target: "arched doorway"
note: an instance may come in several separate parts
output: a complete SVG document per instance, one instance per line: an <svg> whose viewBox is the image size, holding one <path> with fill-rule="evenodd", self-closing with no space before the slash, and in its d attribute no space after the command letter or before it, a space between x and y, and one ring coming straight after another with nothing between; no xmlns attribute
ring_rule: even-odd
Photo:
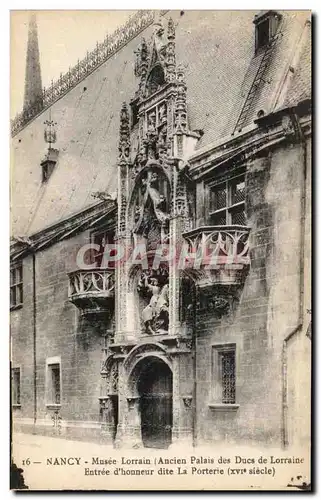
<svg viewBox="0 0 321 500"><path fill-rule="evenodd" d="M137 387L140 398L139 407L141 419L141 426L142 440L145 447L156 448L168 448L172 440L172 374L171 370L167 364L158 358L151 357L144 361L137 384Z"/></svg>

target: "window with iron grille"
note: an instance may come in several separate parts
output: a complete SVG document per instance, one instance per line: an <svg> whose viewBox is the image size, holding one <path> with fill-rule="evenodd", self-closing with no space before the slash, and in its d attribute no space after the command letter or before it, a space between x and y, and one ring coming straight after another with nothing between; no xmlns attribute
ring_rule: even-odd
<svg viewBox="0 0 321 500"><path fill-rule="evenodd" d="M10 308L13 309L22 306L23 302L23 272L22 263L19 263L10 269Z"/></svg>
<svg viewBox="0 0 321 500"><path fill-rule="evenodd" d="M20 368L12 368L12 404L18 406L21 404L20 395Z"/></svg>
<svg viewBox="0 0 321 500"><path fill-rule="evenodd" d="M47 363L47 405L61 405L61 376L60 363Z"/></svg>
<svg viewBox="0 0 321 500"><path fill-rule="evenodd" d="M236 404L236 348L235 344L226 344L213 347L213 368L214 402L221 404Z"/></svg>
<svg viewBox="0 0 321 500"><path fill-rule="evenodd" d="M211 224L216 225L246 225L245 208L245 176L239 176L225 182L212 187L211 186L210 195L210 214Z"/></svg>
<svg viewBox="0 0 321 500"><path fill-rule="evenodd" d="M224 352L224 351L220 353L221 361L221 369L222 391L222 403L231 404L235 403L235 351L230 351Z"/></svg>

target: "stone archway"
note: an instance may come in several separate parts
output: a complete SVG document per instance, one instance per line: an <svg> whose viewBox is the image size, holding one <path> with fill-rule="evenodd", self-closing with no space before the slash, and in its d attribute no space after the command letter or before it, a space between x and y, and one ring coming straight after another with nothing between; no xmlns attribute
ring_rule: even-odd
<svg viewBox="0 0 321 500"><path fill-rule="evenodd" d="M133 398L128 399L135 401L136 412L139 422L141 440L144 447L153 448L166 449L171 445L172 439L173 409L173 378L172 371L168 363L161 357L154 355L145 356L136 363L130 377L129 385Z"/></svg>

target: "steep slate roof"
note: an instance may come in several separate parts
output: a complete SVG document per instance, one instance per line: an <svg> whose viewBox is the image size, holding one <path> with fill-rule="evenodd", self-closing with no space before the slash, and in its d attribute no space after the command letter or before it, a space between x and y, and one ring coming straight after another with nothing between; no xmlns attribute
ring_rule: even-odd
<svg viewBox="0 0 321 500"><path fill-rule="evenodd" d="M303 45L300 53L298 66L294 74L285 99L285 106L294 106L299 102L311 98L311 84L312 80L311 69L312 64L311 55L311 26L307 26L307 31Z"/></svg>
<svg viewBox="0 0 321 500"><path fill-rule="evenodd" d="M284 104L279 98L287 74L290 66L299 48L299 44L306 20L310 18L310 13L307 11L300 12L288 11L277 11L282 15L277 38L272 51L269 63L263 75L262 83L257 90L246 118L243 128L253 123L256 118L259 110L263 110L266 116L276 108ZM259 68L264 52L259 51L251 60L246 74L235 103L234 112L232 111L228 125L225 131L227 136L230 132L231 128L236 122L252 83Z"/></svg>
<svg viewBox="0 0 321 500"><path fill-rule="evenodd" d="M59 157L54 172L47 183L42 183L40 163L47 151L43 138L43 121L48 118L48 109L33 120L12 139L12 230L14 235L30 235L97 203L90 193L96 191L115 192L117 177L116 166L120 108L124 100L128 102L133 97L138 84L134 74L134 53L142 37L149 38L153 32L151 26L129 43L58 101L51 106L51 116L57 123L57 146ZM188 116L191 130L202 129L204 133L198 145L198 149L231 134L258 64L258 59L254 57L254 11L186 11L182 16L178 10L164 15L164 23L170 15L176 23L176 61L185 65L186 71ZM288 66L309 12L283 12L285 20L284 29L271 60L264 83L248 117L248 123L253 122L258 109L272 110L276 93L285 71Z"/></svg>

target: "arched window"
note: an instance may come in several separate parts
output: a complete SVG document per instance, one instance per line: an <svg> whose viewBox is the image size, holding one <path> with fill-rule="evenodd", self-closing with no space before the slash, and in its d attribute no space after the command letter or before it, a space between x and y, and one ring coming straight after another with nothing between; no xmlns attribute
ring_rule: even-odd
<svg viewBox="0 0 321 500"><path fill-rule="evenodd" d="M165 79L164 72L162 66L158 64L151 71L148 78L147 85L147 91L148 95L150 95L157 91L159 88L165 84Z"/></svg>

